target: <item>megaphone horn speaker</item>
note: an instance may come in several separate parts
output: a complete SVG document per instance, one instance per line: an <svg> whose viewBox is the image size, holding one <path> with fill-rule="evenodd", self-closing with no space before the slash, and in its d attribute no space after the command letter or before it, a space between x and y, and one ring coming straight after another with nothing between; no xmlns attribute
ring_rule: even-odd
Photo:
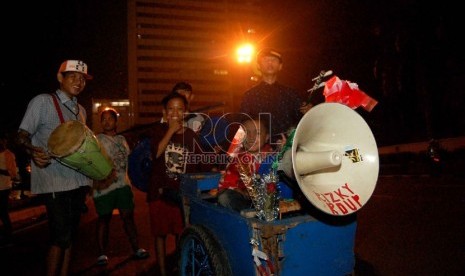
<svg viewBox="0 0 465 276"><path fill-rule="evenodd" d="M378 178L379 168L379 159L377 145L371 130L363 118L351 108L339 103L323 103L314 107L302 117L296 129L291 149L285 152L278 168L288 176L295 179L306 198L316 207L326 213L337 216L349 215L357 211L365 205L373 193Z"/></svg>

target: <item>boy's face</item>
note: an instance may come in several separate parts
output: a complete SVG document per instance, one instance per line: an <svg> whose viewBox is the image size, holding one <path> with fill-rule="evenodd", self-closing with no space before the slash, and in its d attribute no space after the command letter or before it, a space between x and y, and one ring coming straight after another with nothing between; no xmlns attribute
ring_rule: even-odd
<svg viewBox="0 0 465 276"><path fill-rule="evenodd" d="M263 122L260 123L258 120L248 120L243 123L243 125L246 135L243 142L244 149L249 152L253 153L257 152L264 146L267 141L269 137L267 129L263 126Z"/></svg>
<svg viewBox="0 0 465 276"><path fill-rule="evenodd" d="M103 112L101 116L101 125L103 130L109 132L107 131L111 131L116 130L116 124L117 122L113 115L109 112Z"/></svg>
<svg viewBox="0 0 465 276"><path fill-rule="evenodd" d="M186 112L186 107L183 100L179 98L172 98L167 104L166 108L163 109L163 114L166 121L169 122L172 120L176 120L181 122L183 120L185 112Z"/></svg>

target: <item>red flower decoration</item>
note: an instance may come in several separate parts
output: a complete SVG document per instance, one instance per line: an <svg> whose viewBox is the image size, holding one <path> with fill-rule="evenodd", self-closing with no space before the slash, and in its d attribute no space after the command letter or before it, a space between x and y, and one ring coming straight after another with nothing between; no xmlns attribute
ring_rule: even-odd
<svg viewBox="0 0 465 276"><path fill-rule="evenodd" d="M271 194L276 192L277 188L277 186L275 182L271 182L267 184L266 189L268 194Z"/></svg>

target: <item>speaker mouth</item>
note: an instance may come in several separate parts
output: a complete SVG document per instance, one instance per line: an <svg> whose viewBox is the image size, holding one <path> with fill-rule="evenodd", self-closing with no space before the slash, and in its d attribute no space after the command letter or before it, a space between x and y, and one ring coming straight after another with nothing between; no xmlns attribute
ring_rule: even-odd
<svg viewBox="0 0 465 276"><path fill-rule="evenodd" d="M379 166L379 159L377 145L371 130L363 118L356 112L343 104L335 103L323 103L314 107L304 115L296 128L291 150L284 153L279 169L283 170L288 177L295 179L299 187L310 203L322 211L331 215L344 216L356 212L366 204L373 192L378 178Z"/></svg>

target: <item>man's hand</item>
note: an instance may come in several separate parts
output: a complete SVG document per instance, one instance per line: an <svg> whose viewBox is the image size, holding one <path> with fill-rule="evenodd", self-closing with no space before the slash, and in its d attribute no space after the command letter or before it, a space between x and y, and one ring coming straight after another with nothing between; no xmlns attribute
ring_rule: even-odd
<svg viewBox="0 0 465 276"><path fill-rule="evenodd" d="M47 166L51 163L51 156L42 148L38 147L34 147L31 151L32 157L32 159L37 166L43 168Z"/></svg>
<svg viewBox="0 0 465 276"><path fill-rule="evenodd" d="M168 124L169 122L169 131L173 134L177 132L183 128L183 122L180 120L176 118L174 119L169 119Z"/></svg>
<svg viewBox="0 0 465 276"><path fill-rule="evenodd" d="M302 114L306 114L306 112L308 112L314 105L310 103L303 102L300 108L301 109L299 109Z"/></svg>
<svg viewBox="0 0 465 276"><path fill-rule="evenodd" d="M31 142L30 135L27 131L23 130L20 130L17 135L17 143L22 146L23 146L26 151L26 152L30 154L33 161L37 166L42 168L45 167L51 163L51 157L43 148L35 146L33 146Z"/></svg>
<svg viewBox="0 0 465 276"><path fill-rule="evenodd" d="M93 188L98 191L108 188L110 185L117 181L118 177L117 173L115 169L113 169L109 175L105 179L101 180L94 180L93 183Z"/></svg>

